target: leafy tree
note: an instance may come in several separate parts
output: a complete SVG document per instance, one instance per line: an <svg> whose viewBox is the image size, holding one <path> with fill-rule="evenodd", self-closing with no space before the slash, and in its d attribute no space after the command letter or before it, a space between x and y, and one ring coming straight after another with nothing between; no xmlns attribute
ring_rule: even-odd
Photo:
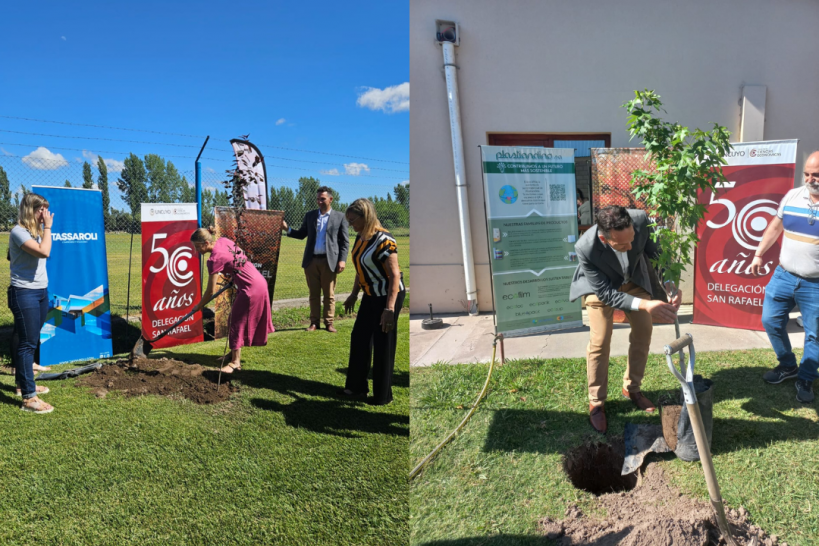
<svg viewBox="0 0 819 546"><path fill-rule="evenodd" d="M5 230L9 230L16 222L17 216L17 212L12 202L12 193L10 189L10 183L6 173L2 166L0 166L0 226Z"/></svg>
<svg viewBox="0 0 819 546"><path fill-rule="evenodd" d="M131 210L131 217L139 223L141 203L147 202L147 189L146 185L147 175L145 167L141 159L132 152L124 162L124 167L117 181L117 186L124 195L126 202Z"/></svg>
<svg viewBox="0 0 819 546"><path fill-rule="evenodd" d="M171 161L167 161L166 166L166 182L168 186L171 202L190 203L195 202L195 188L190 188L185 178L179 172L175 166ZM185 199L190 196L190 200Z"/></svg>
<svg viewBox="0 0 819 546"><path fill-rule="evenodd" d="M393 229L399 227L407 227L409 224L408 211L400 204L390 199L382 199L374 203L377 215L381 223L386 229Z"/></svg>
<svg viewBox="0 0 819 546"><path fill-rule="evenodd" d="M165 160L156 154L147 154L144 158L144 163L147 174L148 185L147 190L147 196L148 202L155 203L169 203L174 202L172 195L172 191L170 181L167 176Z"/></svg>
<svg viewBox="0 0 819 546"><path fill-rule="evenodd" d="M296 195L298 201L301 206L302 214L307 211L312 209L317 208L316 200L317 190L321 185L320 181L312 177L299 177L299 188Z"/></svg>
<svg viewBox="0 0 819 546"><path fill-rule="evenodd" d="M14 208L19 210L20 203L22 196L26 195L26 194L30 193L28 189L21 183L20 189L14 193Z"/></svg>
<svg viewBox="0 0 819 546"><path fill-rule="evenodd" d="M726 164L725 157L730 152L729 131L715 122L712 131L692 130L677 123L666 122L658 117L660 112L665 112L659 95L652 90L635 91L635 98L622 106L629 112L628 125L631 138L640 137L656 168L653 172L638 169L632 173L632 191L637 199L645 199L647 208L663 225L656 221L652 238L659 244L660 254L651 264L663 272L664 280L673 282L672 294L676 293L683 270L693 263L691 251L699 241L696 230L706 211L706 206L698 204L698 191L715 192L717 183L726 181L721 167ZM675 319L675 336L680 337L679 319Z"/></svg>
<svg viewBox="0 0 819 546"><path fill-rule="evenodd" d="M230 206L230 195L228 191L212 190L208 188L203 188L202 193L202 224L205 228L214 224L214 207L225 207Z"/></svg>
<svg viewBox="0 0 819 546"><path fill-rule="evenodd" d="M65 182L64 187L69 188L73 187L72 186L69 180L66 179Z"/></svg>
<svg viewBox="0 0 819 546"><path fill-rule="evenodd" d="M706 206L698 204L698 191L715 191L715 185L726 180L721 168L731 147L729 140L730 131L715 123L712 131L692 130L677 123L666 122L657 116L664 111L660 97L652 90L635 91L635 98L622 106L629 111L628 126L631 137L639 137L657 168L654 172L637 170L632 173L633 192L637 199L645 199L647 207L657 218L668 219L668 223L654 231L654 238L660 245L661 253L652 265L663 269L666 280L672 280L678 287L682 271L692 263L691 249L699 242L695 229L706 213Z"/></svg>
<svg viewBox="0 0 819 546"><path fill-rule="evenodd" d="M196 203L196 192L195 187L189 184L185 176L181 176L180 186L179 201L182 203ZM172 165L170 161L168 165Z"/></svg>
<svg viewBox="0 0 819 546"><path fill-rule="evenodd" d="M270 194L268 200L268 210L282 210L279 198L279 191L274 187L270 187Z"/></svg>
<svg viewBox="0 0 819 546"><path fill-rule="evenodd" d="M93 178L91 166L87 161L83 163L83 183L82 187L86 189L93 189Z"/></svg>
<svg viewBox="0 0 819 546"><path fill-rule="evenodd" d="M410 208L410 189L409 184L404 185L400 184L394 187L393 191L395 195L395 200L399 203L409 212Z"/></svg>
<svg viewBox="0 0 819 546"><path fill-rule="evenodd" d="M301 225L304 215L302 204L298 200L296 194L292 188L282 186L279 190L278 195L280 210L285 211L285 219L289 225L291 225L297 228Z"/></svg>
<svg viewBox="0 0 819 546"><path fill-rule="evenodd" d="M107 228L112 231L124 231L128 233L139 233L141 229L139 220L135 220L133 216L127 212L116 209L112 207L109 214L107 224Z"/></svg>
<svg viewBox="0 0 819 546"><path fill-rule="evenodd" d="M98 187L102 193L103 212L106 219L109 215L110 199L108 183L108 169L102 157L98 157L97 162L97 167L99 172L98 183Z"/></svg>

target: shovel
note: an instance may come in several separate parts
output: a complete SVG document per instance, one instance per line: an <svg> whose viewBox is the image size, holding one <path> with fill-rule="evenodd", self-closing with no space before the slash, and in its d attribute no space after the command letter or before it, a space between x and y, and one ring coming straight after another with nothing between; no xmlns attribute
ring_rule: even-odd
<svg viewBox="0 0 819 546"><path fill-rule="evenodd" d="M681 384L684 397L691 421L698 451L703 468L711 502L716 514L720 531L728 546L738 546L732 537L719 488L711 455L694 386L694 375L695 353L692 334L687 334L664 347L668 367ZM677 370L673 362L672 356L689 346L689 362L684 378L681 373L683 365L682 357L680 362L681 370Z"/></svg>
<svg viewBox="0 0 819 546"><path fill-rule="evenodd" d="M659 453L663 453L671 451L663 436L661 425L653 425L643 424L637 425L627 422L624 433L625 455L624 461L621 472L623 476L634 472L641 467L645 456L650 452Z"/></svg>
<svg viewBox="0 0 819 546"><path fill-rule="evenodd" d="M178 320L170 327L152 339L146 339L141 335L131 352L129 360L133 361L134 359L141 358L145 358L152 350L152 344L164 337L172 331L195 313L194 309ZM214 299L229 288L233 287L233 283L228 283L214 294L210 299Z"/></svg>

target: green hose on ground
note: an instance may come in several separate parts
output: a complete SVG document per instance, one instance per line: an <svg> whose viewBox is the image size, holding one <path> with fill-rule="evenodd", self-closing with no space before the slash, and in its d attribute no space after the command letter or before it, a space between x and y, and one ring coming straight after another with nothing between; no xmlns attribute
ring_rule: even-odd
<svg viewBox="0 0 819 546"><path fill-rule="evenodd" d="M460 424L411 471L409 476L410 480L414 479L421 471L454 436L460 431L476 410L480 402L483 398L487 390L494 367L496 354L497 338L493 342L493 349L492 358L488 374L484 385L477 399L470 410Z"/></svg>

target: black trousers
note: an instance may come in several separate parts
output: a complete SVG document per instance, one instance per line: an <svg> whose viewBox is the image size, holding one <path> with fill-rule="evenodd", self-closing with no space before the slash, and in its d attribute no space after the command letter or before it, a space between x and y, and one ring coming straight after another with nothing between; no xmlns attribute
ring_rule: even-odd
<svg viewBox="0 0 819 546"><path fill-rule="evenodd" d="M389 333L383 333L380 323L382 314L387 302L387 297L363 295L351 336L350 355L345 388L356 393L364 394L369 392L367 380L371 364L373 369L373 397L375 402L385 403L393 400L391 385L395 360L398 318L405 296L405 291L400 291L397 296L394 308L395 325Z"/></svg>

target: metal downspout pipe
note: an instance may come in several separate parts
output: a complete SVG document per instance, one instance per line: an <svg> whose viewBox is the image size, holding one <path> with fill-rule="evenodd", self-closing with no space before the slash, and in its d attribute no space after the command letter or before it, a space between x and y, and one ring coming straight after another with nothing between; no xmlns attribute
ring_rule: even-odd
<svg viewBox="0 0 819 546"><path fill-rule="evenodd" d="M466 182L462 132L460 114L458 88L454 44L450 42L443 42L442 45L449 112L456 188L461 239L466 288L466 301L468 313L472 315L478 315L477 285L476 285L468 199Z"/></svg>

